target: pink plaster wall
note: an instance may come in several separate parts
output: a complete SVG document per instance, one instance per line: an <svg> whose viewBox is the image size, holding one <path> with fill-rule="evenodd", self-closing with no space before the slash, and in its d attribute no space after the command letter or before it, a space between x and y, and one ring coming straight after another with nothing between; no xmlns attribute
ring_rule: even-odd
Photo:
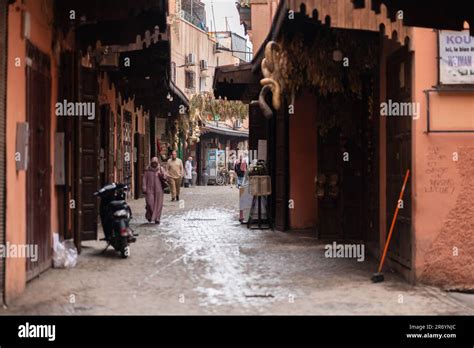
<svg viewBox="0 0 474 348"><path fill-rule="evenodd" d="M451 288L474 288L474 133L425 133L427 117L427 104L423 90L428 89L437 83L437 42L436 33L431 30L418 28L413 31L414 66L413 99L421 104L421 117L413 122L413 189L414 195L413 218L415 269L416 277L419 281ZM464 115L470 114L470 122L474 122L474 93L468 94L442 94L437 97L444 107L432 111L439 119L447 120L454 119L462 109ZM454 152L458 152L459 160L453 161ZM456 247L458 252L456 257Z"/></svg>
<svg viewBox="0 0 474 348"><path fill-rule="evenodd" d="M314 181L317 173L317 135L316 112L316 97L308 92L306 92L296 99L294 110L294 114L290 115L289 124L289 140L290 144L289 151L290 183L290 198L294 203L294 209L289 209L290 223L290 229L306 229L315 228L316 224L317 199L315 197L315 185Z"/></svg>
<svg viewBox="0 0 474 348"><path fill-rule="evenodd" d="M7 98L6 152L6 177L7 181L6 198L6 240L11 244L26 244L26 176L24 171L17 172L15 160L16 142L16 122L26 122L26 93L25 60L26 51L25 41L21 36L21 10L29 11L31 20L31 34L30 41L41 50L51 56L51 77L52 81L51 102L51 142L49 146L51 150L51 234L58 229L57 202L57 194L54 184L54 135L56 127L56 118L54 114L54 104L57 97L57 65L52 52L52 35L51 22L47 22L53 12L49 2L47 6L38 1L31 1L23 5L18 1L9 7L8 59ZM26 275L26 266L25 259L19 258L7 258L6 263L5 295L7 303L21 293L25 289ZM16 58L20 58L20 66L15 66Z"/></svg>

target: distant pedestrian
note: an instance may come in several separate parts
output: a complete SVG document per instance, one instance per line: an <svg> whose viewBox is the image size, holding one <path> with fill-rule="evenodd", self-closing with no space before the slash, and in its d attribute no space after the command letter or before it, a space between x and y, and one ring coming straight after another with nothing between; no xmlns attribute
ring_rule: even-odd
<svg viewBox="0 0 474 348"><path fill-rule="evenodd" d="M165 171L160 164L158 158L154 157L151 161L143 176L142 189L143 192L146 196L146 212L145 216L149 223L153 221L158 224L160 223L161 216L163 205L164 189L162 181L166 180L166 175Z"/></svg>
<svg viewBox="0 0 474 348"><path fill-rule="evenodd" d="M167 171L168 181L170 188L172 199L172 201L179 201L180 189L182 181L184 174L184 168L181 159L177 158L177 152L173 150L171 158L167 162Z"/></svg>
<svg viewBox="0 0 474 348"><path fill-rule="evenodd" d="M232 188L235 183L236 179L235 164L235 159L234 155L233 155L229 157L228 166L229 178L229 182Z"/></svg>
<svg viewBox="0 0 474 348"><path fill-rule="evenodd" d="M245 161L242 156L241 154L239 157L239 159L235 164L234 169L237 175L237 187L239 187L243 186L245 176L247 169L247 165Z"/></svg>
<svg viewBox="0 0 474 348"><path fill-rule="evenodd" d="M192 186L192 179L193 165L192 163L193 159L190 155L185 163L185 173L184 177L187 182L189 186Z"/></svg>

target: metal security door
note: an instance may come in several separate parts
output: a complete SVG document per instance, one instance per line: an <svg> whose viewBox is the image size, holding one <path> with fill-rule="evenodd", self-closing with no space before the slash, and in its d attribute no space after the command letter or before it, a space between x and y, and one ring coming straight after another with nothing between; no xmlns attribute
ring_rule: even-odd
<svg viewBox="0 0 474 348"><path fill-rule="evenodd" d="M26 175L27 179L26 192L27 209L26 213L27 219L27 245L38 246L38 259L35 263L31 258L27 258L26 264L27 280L30 280L51 266L52 252L52 242L50 225L51 213L51 176L50 145L51 89L50 64L49 57L27 41L26 46L26 52L29 59L26 69L26 118L29 125L29 162Z"/></svg>

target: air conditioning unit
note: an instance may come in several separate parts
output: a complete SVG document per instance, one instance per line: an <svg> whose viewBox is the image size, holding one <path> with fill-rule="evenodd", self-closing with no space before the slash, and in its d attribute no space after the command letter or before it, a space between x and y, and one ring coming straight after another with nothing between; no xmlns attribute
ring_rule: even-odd
<svg viewBox="0 0 474 348"><path fill-rule="evenodd" d="M208 68L208 64L206 60L200 60L200 70L207 70Z"/></svg>
<svg viewBox="0 0 474 348"><path fill-rule="evenodd" d="M194 65L196 64L196 60L195 55L194 53L191 53L187 55L186 54L185 63L188 66Z"/></svg>

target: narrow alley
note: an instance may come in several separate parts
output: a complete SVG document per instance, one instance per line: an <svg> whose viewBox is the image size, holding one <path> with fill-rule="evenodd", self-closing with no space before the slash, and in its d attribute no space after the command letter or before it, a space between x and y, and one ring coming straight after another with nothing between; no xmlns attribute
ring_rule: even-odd
<svg viewBox="0 0 474 348"><path fill-rule="evenodd" d="M104 242L85 242L76 269L53 269L30 282L24 295L0 312L1 314L50 315L179 314L323 314L328 315L363 314L474 314L474 307L461 296L444 292L434 287L410 285L396 274L387 274L385 283L373 284L370 277L377 264L367 257L363 263L352 259L330 259L324 257L324 244L309 233L286 233L268 230L249 230L238 222L238 190L229 186L186 187L180 203L170 201L170 196L166 194L162 225L148 224L144 217L144 199L130 201L134 214L131 227L140 234L137 243L132 244L129 259L121 259L112 248L103 255Z"/></svg>

